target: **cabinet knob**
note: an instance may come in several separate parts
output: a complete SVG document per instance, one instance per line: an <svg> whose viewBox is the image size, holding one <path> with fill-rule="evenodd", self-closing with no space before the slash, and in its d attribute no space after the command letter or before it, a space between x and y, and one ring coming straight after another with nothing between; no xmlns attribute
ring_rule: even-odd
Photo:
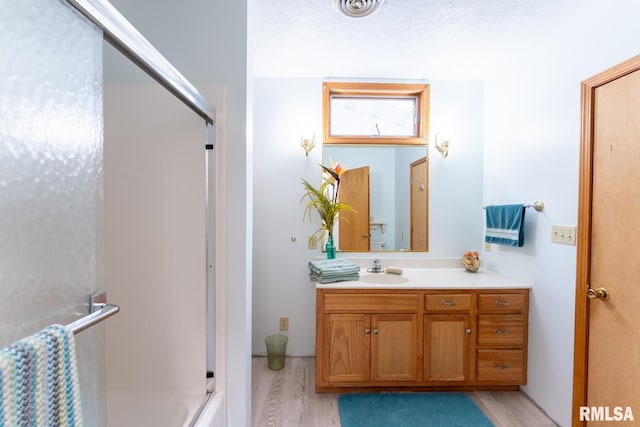
<svg viewBox="0 0 640 427"><path fill-rule="evenodd" d="M378 328L374 328L373 333L377 335L378 333Z"/></svg>
<svg viewBox="0 0 640 427"><path fill-rule="evenodd" d="M466 327L465 332L467 335L471 334L471 328L467 328Z"/></svg>
<svg viewBox="0 0 640 427"><path fill-rule="evenodd" d="M370 328L365 328L364 333L366 334L370 334Z"/></svg>

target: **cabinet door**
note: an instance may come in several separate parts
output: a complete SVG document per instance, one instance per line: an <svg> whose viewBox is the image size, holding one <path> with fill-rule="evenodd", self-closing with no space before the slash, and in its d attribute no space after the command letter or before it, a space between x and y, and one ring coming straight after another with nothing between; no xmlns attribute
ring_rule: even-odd
<svg viewBox="0 0 640 427"><path fill-rule="evenodd" d="M453 382L468 380L469 376L470 355L469 346L470 341L469 314L452 314L448 315L425 315L424 332L425 337L424 368L424 381L449 381Z"/></svg>
<svg viewBox="0 0 640 427"><path fill-rule="evenodd" d="M325 378L328 382L360 382L369 380L370 364L370 340L371 332L369 315L357 314L326 314L324 318L324 342L323 357L322 361Z"/></svg>
<svg viewBox="0 0 640 427"><path fill-rule="evenodd" d="M372 336L371 380L376 381L417 381L417 314L380 314L371 316L372 320Z"/></svg>

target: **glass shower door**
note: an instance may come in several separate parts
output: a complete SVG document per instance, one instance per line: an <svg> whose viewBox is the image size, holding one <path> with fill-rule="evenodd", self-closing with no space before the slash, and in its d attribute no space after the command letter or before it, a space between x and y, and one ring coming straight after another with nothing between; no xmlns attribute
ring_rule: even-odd
<svg viewBox="0 0 640 427"><path fill-rule="evenodd" d="M68 323L87 313L87 299L89 294L101 288L103 280L102 239L102 32L64 2L49 0L31 0L15 1L1 0L0 27L0 348L54 323ZM104 361L101 326L80 334L75 340L85 425L103 427L105 410Z"/></svg>

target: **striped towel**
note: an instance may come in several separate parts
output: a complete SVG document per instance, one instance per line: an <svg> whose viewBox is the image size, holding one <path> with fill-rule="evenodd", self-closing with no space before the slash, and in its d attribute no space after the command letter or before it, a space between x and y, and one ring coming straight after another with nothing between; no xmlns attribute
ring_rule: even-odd
<svg viewBox="0 0 640 427"><path fill-rule="evenodd" d="M485 242L498 244L517 247L522 247L524 244L524 222L525 208L523 204L514 204L510 205L498 205L486 207L486 231Z"/></svg>
<svg viewBox="0 0 640 427"><path fill-rule="evenodd" d="M341 258L334 258L336 259L314 260L309 262L310 277L311 281L322 283L329 283L341 281L355 281L359 280L360 267L356 264L348 260Z"/></svg>
<svg viewBox="0 0 640 427"><path fill-rule="evenodd" d="M73 333L66 326L52 325L37 333L0 350L0 427L82 427L81 406L75 355L75 345Z"/></svg>

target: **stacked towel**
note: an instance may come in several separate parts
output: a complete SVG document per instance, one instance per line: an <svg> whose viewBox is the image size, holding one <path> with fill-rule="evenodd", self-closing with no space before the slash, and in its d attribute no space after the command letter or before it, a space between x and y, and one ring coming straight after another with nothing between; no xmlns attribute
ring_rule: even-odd
<svg viewBox="0 0 640 427"><path fill-rule="evenodd" d="M315 260L309 262L310 276L312 281L320 283L329 283L341 281L355 281L359 280L359 274L360 268L357 264L345 259L335 258L337 259Z"/></svg>
<svg viewBox="0 0 640 427"><path fill-rule="evenodd" d="M510 246L521 247L524 245L524 222L525 208L523 204L515 204L511 205L498 205L486 207L486 235L485 242Z"/></svg>
<svg viewBox="0 0 640 427"><path fill-rule="evenodd" d="M66 326L52 325L37 333L0 350L0 427L82 427L81 406L75 355L75 346L73 334Z"/></svg>

